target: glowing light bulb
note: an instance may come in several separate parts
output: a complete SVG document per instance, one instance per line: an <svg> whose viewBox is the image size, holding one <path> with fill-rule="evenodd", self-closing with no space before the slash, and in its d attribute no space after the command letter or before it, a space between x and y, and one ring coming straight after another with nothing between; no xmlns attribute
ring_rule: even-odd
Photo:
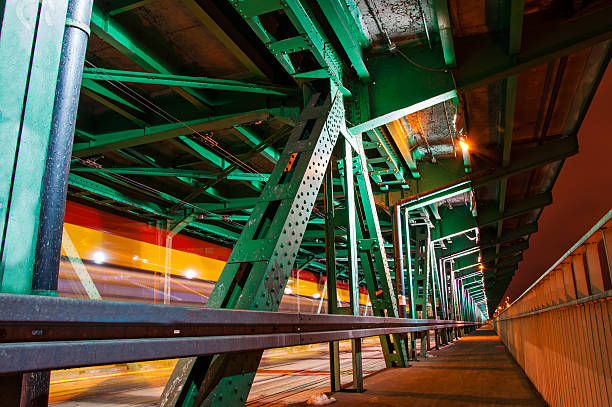
<svg viewBox="0 0 612 407"><path fill-rule="evenodd" d="M461 146L462 150L467 151L469 150L469 146L468 143L463 140L459 140L460 148Z"/></svg>
<svg viewBox="0 0 612 407"><path fill-rule="evenodd" d="M98 252L94 252L92 257L94 262L97 264L101 264L105 262L107 256L106 255L103 251L96 251Z"/></svg>
<svg viewBox="0 0 612 407"><path fill-rule="evenodd" d="M317 299L321 297L321 294L317 292L318 293L315 293L311 296L316 299Z"/></svg>
<svg viewBox="0 0 612 407"><path fill-rule="evenodd" d="M189 279L195 278L196 274L195 270L191 269L187 269L185 272L185 277Z"/></svg>
<svg viewBox="0 0 612 407"><path fill-rule="evenodd" d="M290 288L292 287L286 287L284 290L284 294L292 294L293 292L294 291Z"/></svg>

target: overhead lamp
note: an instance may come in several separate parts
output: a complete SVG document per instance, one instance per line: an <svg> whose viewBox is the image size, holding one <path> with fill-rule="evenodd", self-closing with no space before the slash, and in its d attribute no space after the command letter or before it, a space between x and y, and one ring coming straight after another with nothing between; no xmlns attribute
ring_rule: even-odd
<svg viewBox="0 0 612 407"><path fill-rule="evenodd" d="M192 269L187 269L184 274L186 278L191 279L193 279L196 275L196 271Z"/></svg>
<svg viewBox="0 0 612 407"><path fill-rule="evenodd" d="M465 152L467 152L469 149L469 144L463 140L461 139L460 138L459 142L461 149Z"/></svg>

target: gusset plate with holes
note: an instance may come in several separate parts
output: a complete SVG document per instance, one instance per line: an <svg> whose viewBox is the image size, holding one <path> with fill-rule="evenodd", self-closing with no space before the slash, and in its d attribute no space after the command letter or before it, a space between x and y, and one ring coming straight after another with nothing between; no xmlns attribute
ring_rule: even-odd
<svg viewBox="0 0 612 407"><path fill-rule="evenodd" d="M210 296L205 307L274 311L278 309L288 279L295 262L304 233L341 127L345 119L342 95L337 91L323 100L316 94L304 110L283 151ZM160 406L173 406L244 405L263 352L257 352L217 355L213 357L200 357L180 360L163 393Z"/></svg>

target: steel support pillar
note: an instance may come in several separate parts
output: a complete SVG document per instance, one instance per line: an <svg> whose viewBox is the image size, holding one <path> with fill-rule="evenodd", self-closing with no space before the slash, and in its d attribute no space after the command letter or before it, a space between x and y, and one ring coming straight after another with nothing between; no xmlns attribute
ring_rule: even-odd
<svg viewBox="0 0 612 407"><path fill-rule="evenodd" d="M85 52L92 0L80 0L8 0L0 8L1 20L0 59L5 62L0 68L0 105L3 109L0 124L0 174L6 182L0 188L0 228L2 232L0 252L0 292L28 294L32 293L55 294L57 282L68 169ZM3 406L47 406L50 373L42 371L0 378ZM50 262L43 268L38 267L40 259ZM46 251L36 243L49 242ZM46 233L52 231L56 233L53 238Z"/></svg>
<svg viewBox="0 0 612 407"><path fill-rule="evenodd" d="M312 97L295 126L286 146L246 224L206 305L209 308L226 308L274 311L278 309L286 284L292 269L333 149L341 127L344 123L344 108L341 94L337 91L323 99L319 94ZM237 355L229 354L183 359L179 361L161 397L160 406L172 406L245 405L262 353L256 351Z"/></svg>

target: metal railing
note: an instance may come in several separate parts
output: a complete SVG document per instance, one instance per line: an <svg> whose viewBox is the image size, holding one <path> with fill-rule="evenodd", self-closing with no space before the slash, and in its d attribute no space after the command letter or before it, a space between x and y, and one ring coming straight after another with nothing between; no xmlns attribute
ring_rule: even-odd
<svg viewBox="0 0 612 407"><path fill-rule="evenodd" d="M555 263L549 270L493 321L495 327L505 345L547 402L552 406L612 406L612 282L612 209L582 238Z"/></svg>
<svg viewBox="0 0 612 407"><path fill-rule="evenodd" d="M106 364L259 350L384 335L472 326L477 323L446 320L416 319L320 314L310 314L214 309L195 307L160 305L51 297L0 294L0 374L6 374Z"/></svg>

